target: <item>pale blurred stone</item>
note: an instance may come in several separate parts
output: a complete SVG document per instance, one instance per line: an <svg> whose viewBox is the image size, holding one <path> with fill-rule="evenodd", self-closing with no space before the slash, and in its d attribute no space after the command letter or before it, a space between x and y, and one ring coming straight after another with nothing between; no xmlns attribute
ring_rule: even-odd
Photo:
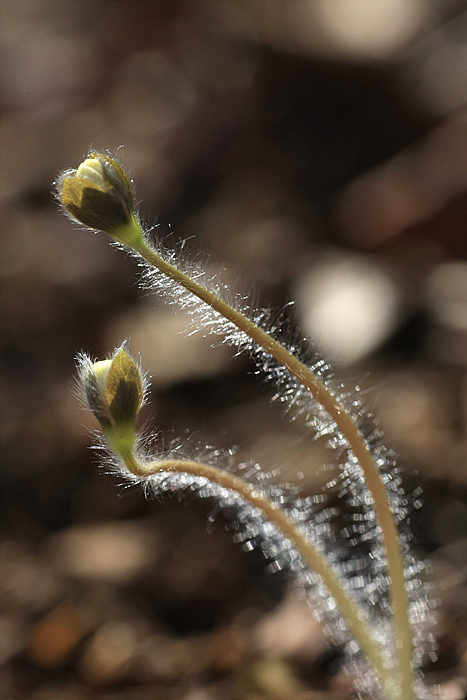
<svg viewBox="0 0 467 700"><path fill-rule="evenodd" d="M109 685L116 683L123 678L137 649L138 639L137 631L131 623L121 622L109 622L98 630L89 642L80 662L80 668L81 674L92 686Z"/></svg>
<svg viewBox="0 0 467 700"><path fill-rule="evenodd" d="M325 648L325 644L320 623L316 620L309 604L306 600L294 600L292 596L283 601L279 607L264 617L257 626L255 632L255 647L264 655L278 657L294 657L310 661L316 658Z"/></svg>
<svg viewBox="0 0 467 700"><path fill-rule="evenodd" d="M346 365L359 360L373 351L395 331L399 313L399 302L397 288L387 271L373 258L360 255L344 255L328 250L298 281L295 290L302 328L309 337L317 340L326 356L334 363Z"/></svg>
<svg viewBox="0 0 467 700"><path fill-rule="evenodd" d="M467 682L465 678L460 677L452 680L446 683L441 684L440 691L439 700L465 700L465 694L467 690Z"/></svg>
<svg viewBox="0 0 467 700"><path fill-rule="evenodd" d="M71 576L101 579L123 583L130 580L155 562L160 554L160 546L156 535L148 530L144 523L136 523L116 521L99 524L73 527L52 537L50 544L50 551L56 566L62 572Z"/></svg>
<svg viewBox="0 0 467 700"><path fill-rule="evenodd" d="M125 338L130 338L130 347L135 348L141 356L143 367L149 369L152 384L158 387L166 386L174 383L214 376L220 373L228 367L228 362L234 352L225 345L212 346L216 343L216 336L204 335L203 331L188 335L191 323L197 319L182 312L174 313L174 309L161 307L154 309L151 303L142 305L131 311L122 313L106 331L105 346L111 347L119 343Z"/></svg>

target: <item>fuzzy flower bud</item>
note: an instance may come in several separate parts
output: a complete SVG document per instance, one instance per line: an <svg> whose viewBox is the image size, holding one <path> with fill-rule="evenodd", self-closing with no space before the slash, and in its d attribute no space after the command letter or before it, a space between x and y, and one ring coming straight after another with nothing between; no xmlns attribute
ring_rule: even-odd
<svg viewBox="0 0 467 700"><path fill-rule="evenodd" d="M101 424L103 430L109 440L118 451L132 448L135 440L135 424L137 415L144 401L146 385L140 368L123 345L115 351L110 359L93 363L87 356L79 357L79 376L87 403L89 407Z"/></svg>
<svg viewBox="0 0 467 700"><path fill-rule="evenodd" d="M106 155L92 151L83 163L75 170L67 170L57 179L56 186L58 198L67 214L72 218L90 228L105 231L126 244L126 231L134 229L136 221L132 188L127 174L118 161Z"/></svg>

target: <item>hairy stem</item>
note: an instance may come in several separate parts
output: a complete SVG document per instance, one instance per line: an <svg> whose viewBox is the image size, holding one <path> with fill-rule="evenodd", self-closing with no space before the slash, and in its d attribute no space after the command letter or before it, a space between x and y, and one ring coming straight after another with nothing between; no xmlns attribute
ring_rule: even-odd
<svg viewBox="0 0 467 700"><path fill-rule="evenodd" d="M209 290L168 262L146 242L139 224L135 218L131 226L131 233L125 243L151 265L195 295L246 334L288 370L326 410L348 442L349 447L363 470L366 482L374 500L374 506L381 530L386 556L389 578L389 593L392 605L396 655L400 676L400 693L397 697L407 700L414 700L412 660L413 647L412 632L408 615L408 602L405 587L404 569L397 528L389 504L385 488L371 452L357 425L336 398L313 372L284 346L249 319Z"/></svg>
<svg viewBox="0 0 467 700"><path fill-rule="evenodd" d="M188 460L178 460L174 459L142 464L133 453L125 456L121 455L123 463L131 473L139 477L147 477L162 472L174 472L185 473L204 478L223 487L234 491L256 508L260 509L268 520L278 527L287 538L291 541L307 564L319 575L330 594L335 600L342 614L347 621L364 654L379 676L382 685L390 700L401 700L400 689L397 682L383 663L376 643L369 631L357 608L322 555L306 537L281 508L273 503L260 489L241 478L214 466Z"/></svg>

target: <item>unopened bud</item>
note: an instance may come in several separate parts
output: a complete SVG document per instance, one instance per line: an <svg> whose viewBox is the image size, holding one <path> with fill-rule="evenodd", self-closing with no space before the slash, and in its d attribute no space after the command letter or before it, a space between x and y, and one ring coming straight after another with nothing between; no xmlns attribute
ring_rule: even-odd
<svg viewBox="0 0 467 700"><path fill-rule="evenodd" d="M118 161L104 154L91 152L86 160L75 170L65 171L58 179L56 183L57 195L67 214L72 218L90 228L105 231L125 243L125 234L121 235L129 227L134 227L135 220L133 194L131 184L127 174Z"/></svg>
<svg viewBox="0 0 467 700"><path fill-rule="evenodd" d="M125 346L121 346L110 359L93 363L86 357L79 359L79 375L88 405L101 424L104 431L108 438L119 450L123 447L131 447L134 441L136 417L144 401L145 389L145 381L139 366L126 350Z"/></svg>

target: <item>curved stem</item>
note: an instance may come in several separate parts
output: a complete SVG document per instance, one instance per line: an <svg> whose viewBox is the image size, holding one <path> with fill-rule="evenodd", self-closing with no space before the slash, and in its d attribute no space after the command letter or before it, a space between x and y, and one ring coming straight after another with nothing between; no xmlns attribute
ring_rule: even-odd
<svg viewBox="0 0 467 700"><path fill-rule="evenodd" d="M355 422L333 395L313 372L284 346L245 316L217 296L161 257L144 239L139 223L135 219L131 226L131 235L126 244L151 265L195 295L249 336L254 341L281 364L288 369L323 407L335 422L338 428L345 437L351 450L363 470L366 482L373 498L375 510L381 529L386 555L389 578L389 593L393 610L393 617L395 641L395 652L399 667L401 690L400 698L411 700L415 697L412 685L413 675L411 664L413 649L412 633L408 616L408 602L405 587L403 560L396 525L389 505L385 488L372 454Z"/></svg>
<svg viewBox="0 0 467 700"><path fill-rule="evenodd" d="M172 472L187 473L198 477L202 477L223 487L234 491L256 508L260 509L269 521L276 525L293 544L306 562L320 577L348 623L363 652L378 674L389 700L400 700L401 697L397 683L383 663L376 643L368 629L357 608L322 555L279 506L275 505L261 490L243 479L213 466L194 461L173 459L145 464L140 462L134 454L128 454L121 459L129 471L139 477L147 477L162 472Z"/></svg>

